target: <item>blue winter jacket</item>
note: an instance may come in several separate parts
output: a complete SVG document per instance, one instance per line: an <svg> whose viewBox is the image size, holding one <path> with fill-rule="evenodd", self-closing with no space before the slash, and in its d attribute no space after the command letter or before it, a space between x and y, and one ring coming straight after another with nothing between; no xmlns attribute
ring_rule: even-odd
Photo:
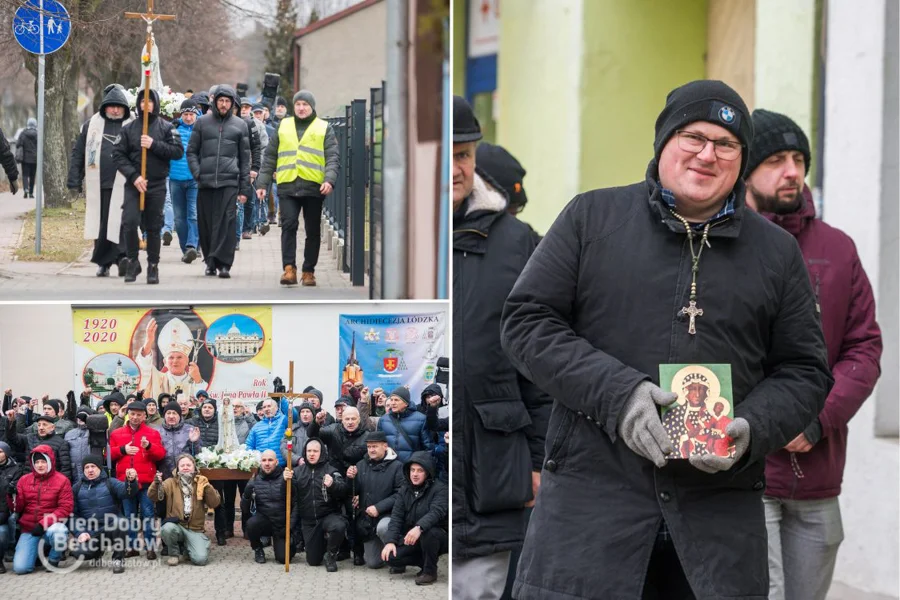
<svg viewBox="0 0 900 600"><path fill-rule="evenodd" d="M287 418L283 413L279 413L274 417L268 418L264 418L257 423L251 430L246 440L246 445L247 449L263 452L267 450L272 450L278 455L279 466L285 466L286 462L280 451L281 442L287 427Z"/></svg>
<svg viewBox="0 0 900 600"><path fill-rule="evenodd" d="M140 488L136 481L129 484L115 479L109 479L105 472L101 472L100 476L92 482L83 477L79 488L74 495L74 516L72 533L77 538L82 532L97 533L84 527L96 523L102 531L108 514L122 518L121 501L135 496ZM115 498L111 495L107 480L111 485Z"/></svg>
<svg viewBox="0 0 900 600"><path fill-rule="evenodd" d="M401 414L389 413L380 417L378 423L378 430L384 431L388 439L389 446L395 450L400 460L404 463L415 451L424 451L433 452L434 443L426 428L426 419L425 415L408 406ZM413 443L412 448L404 436L398 429L398 422Z"/></svg>
<svg viewBox="0 0 900 600"><path fill-rule="evenodd" d="M169 179L175 181L192 181L193 177L187 162L187 148L194 126L186 125L179 119L173 123L181 138L181 142L183 146L184 150L182 157L177 160L170 161L170 170Z"/></svg>

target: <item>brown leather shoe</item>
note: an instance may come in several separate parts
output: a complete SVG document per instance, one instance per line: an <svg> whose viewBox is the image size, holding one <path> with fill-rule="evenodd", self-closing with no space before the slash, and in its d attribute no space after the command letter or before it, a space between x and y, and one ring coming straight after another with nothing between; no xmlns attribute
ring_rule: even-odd
<svg viewBox="0 0 900 600"><path fill-rule="evenodd" d="M155 560L157 559L157 555L155 551L153 550L148 550L146 554L146 559L149 560Z"/></svg>
<svg viewBox="0 0 900 600"><path fill-rule="evenodd" d="M280 280L280 285L297 285L298 281L296 268L290 265L284 267L284 272Z"/></svg>
<svg viewBox="0 0 900 600"><path fill-rule="evenodd" d="M316 281L314 273L310 272L303 272L301 276L301 284L304 286L316 286Z"/></svg>

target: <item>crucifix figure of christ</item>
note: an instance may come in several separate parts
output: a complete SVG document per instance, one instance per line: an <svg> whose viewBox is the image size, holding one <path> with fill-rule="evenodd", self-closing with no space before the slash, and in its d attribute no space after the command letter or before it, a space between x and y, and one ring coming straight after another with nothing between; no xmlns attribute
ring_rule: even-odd
<svg viewBox="0 0 900 600"><path fill-rule="evenodd" d="M149 62L153 46L153 23L157 20L176 20L176 15L167 15L154 13L154 0L147 0L148 6L147 13L140 13L126 12L124 17L144 20L147 24L146 52L147 62ZM146 104L149 98L150 80L151 70L148 66L143 69L144 78L143 97L144 106L143 109L143 123L142 136L148 135L149 119L149 110ZM147 147L142 147L141 158L141 177L146 179L147 152ZM140 192L140 211L143 212L145 204L145 192Z"/></svg>
<svg viewBox="0 0 900 600"><path fill-rule="evenodd" d="M289 361L289 384L287 390L283 392L268 394L269 398L273 399L280 405L281 400L286 399L306 399L317 398L314 394L304 393L293 393L294 379L294 361ZM290 554L291 516L291 485L286 482L286 523L285 546L285 572L289 572ZM293 441L293 406L289 403L287 414L288 425L284 435L287 439L287 468L292 469Z"/></svg>
<svg viewBox="0 0 900 600"><path fill-rule="evenodd" d="M689 318L689 335L696 335L696 330L695 321L696 317L703 316L703 309L697 307L696 301L691 300L688 307L683 307L679 313L679 315L687 315Z"/></svg>

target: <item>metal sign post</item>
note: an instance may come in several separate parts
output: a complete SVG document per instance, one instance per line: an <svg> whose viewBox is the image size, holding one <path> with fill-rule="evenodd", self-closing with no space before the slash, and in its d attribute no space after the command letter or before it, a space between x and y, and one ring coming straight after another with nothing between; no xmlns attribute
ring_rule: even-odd
<svg viewBox="0 0 900 600"><path fill-rule="evenodd" d="M65 8L55 0L28 0L27 4L17 9L13 21L13 33L18 43L27 51L38 55L38 83L37 114L38 130L37 157L35 184L36 189L35 200L36 207L35 254L41 254L43 190L43 162L45 107L45 56L58 50L65 44L69 37L71 29L69 14Z"/></svg>

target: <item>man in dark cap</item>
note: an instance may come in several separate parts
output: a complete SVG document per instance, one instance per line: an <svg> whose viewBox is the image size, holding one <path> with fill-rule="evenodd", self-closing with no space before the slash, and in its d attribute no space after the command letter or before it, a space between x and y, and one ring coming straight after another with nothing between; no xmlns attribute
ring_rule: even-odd
<svg viewBox="0 0 900 600"><path fill-rule="evenodd" d="M528 201L523 185L523 181L526 171L515 157L501 146L483 142L477 145L476 156L476 164L506 192L508 199L507 211L514 216L520 215ZM527 222L536 246L542 238Z"/></svg>
<svg viewBox="0 0 900 600"><path fill-rule="evenodd" d="M590 191L573 198L544 237L509 296L503 311L501 334L504 350L521 372L554 397L541 492L529 524L513 594L524 600L550 595L672 598L767 597L769 591L765 519L763 503L765 456L786 446L819 415L832 384L816 302L800 250L790 235L746 208L742 175L749 160L754 127L744 101L721 81L704 80L687 83L671 92L656 122L654 150L644 181L628 186ZM701 454L678 460L658 412L678 399L672 382L660 382L660 365L728 364L731 374L730 399L735 417L725 430L734 447L729 455ZM590 554L574 555L570 548L590 546Z"/></svg>
<svg viewBox="0 0 900 600"><path fill-rule="evenodd" d="M809 141L800 127L788 116L761 109L753 111L754 139L745 178L747 204L795 237L804 257L821 312L821 322L835 383L819 415L781 450L767 456L765 505L769 553L769 599L778 600L789 598L824 599L828 593L843 532L839 500L847 449L848 423L871 393L880 375L882 345L873 292L852 240L846 234L817 218L812 196L804 181L810 165Z"/></svg>
<svg viewBox="0 0 900 600"><path fill-rule="evenodd" d="M236 237L237 202L244 203L252 192L250 177L251 163L251 152L250 131L248 125L233 113L234 105L238 100L232 86L222 85L216 87L213 97L214 110L200 118L194 127L187 151L188 161L192 175L198 186L198 220L199 240L206 266L205 275L230 278L230 270L234 261Z"/></svg>
<svg viewBox="0 0 900 600"><path fill-rule="evenodd" d="M74 428L75 424L71 421L63 417L64 412L63 403L57 399L48 399L43 402L42 414L47 417L55 423L55 431L61 436L63 436ZM24 432L33 433L37 433L37 426L36 419L29 407L23 415L19 415L16 423L17 429L20 433ZM30 422L32 424L26 428L24 424Z"/></svg>
<svg viewBox="0 0 900 600"><path fill-rule="evenodd" d="M301 90L294 95L294 117L282 119L276 133L269 141L258 182L257 196L261 200L265 198L265 189L273 180L277 183L280 203L282 260L284 272L280 280L281 285L294 285L298 284L296 258L297 234L302 211L306 236L300 282L305 286L316 286L314 271L318 261L321 242L321 215L325 197L333 191L340 170L340 155L336 136L329 122L317 116L315 96L309 90Z"/></svg>
<svg viewBox="0 0 900 600"><path fill-rule="evenodd" d="M117 264L119 277L125 275L125 244L122 234L122 210L127 182L125 176L117 171L112 152L123 127L132 120L124 90L119 84L113 84L106 87L98 112L85 122L71 152L67 182L68 189L74 194L85 192L86 201L84 239L94 239L94 246L91 261L98 265L97 277L108 277L111 264Z"/></svg>
<svg viewBox="0 0 900 600"><path fill-rule="evenodd" d="M506 191L476 164L476 144L481 138L480 124L465 99L454 97L453 197L454 205L454 290L453 317L453 350L467 376L454 383L452 413L454 428L466 442L452 446L454 522L453 565L463 576L454 576L452 596L462 598L500 598L505 585L512 552L521 546L525 530L524 509L536 494L544 451L544 440L551 399L520 375L503 352L499 336L500 314L505 300L536 246L530 228L510 214Z"/></svg>

